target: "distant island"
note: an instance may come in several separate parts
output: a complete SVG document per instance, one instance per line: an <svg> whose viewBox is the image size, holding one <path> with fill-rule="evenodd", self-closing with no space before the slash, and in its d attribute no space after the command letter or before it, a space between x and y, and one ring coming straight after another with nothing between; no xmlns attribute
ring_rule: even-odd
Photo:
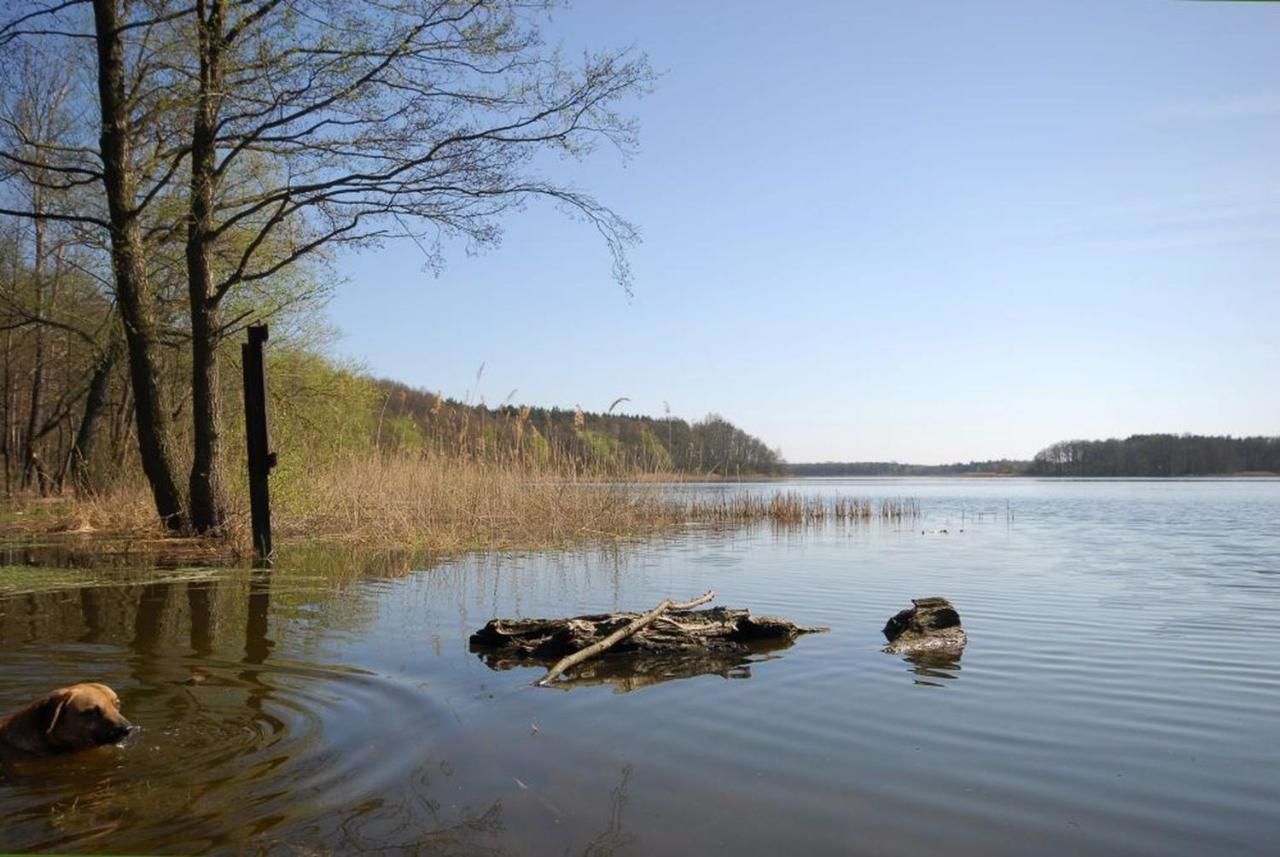
<svg viewBox="0 0 1280 857"><path fill-rule="evenodd" d="M1280 475L1280 436L1260 436L1246 437L1161 434L1141 434L1122 439L1061 441L1043 449L1031 460L1004 459L937 465L919 465L894 462L837 462L793 463L786 465L789 475L800 477L839 476L938 476L961 475L1077 477L1164 477L1242 475Z"/></svg>

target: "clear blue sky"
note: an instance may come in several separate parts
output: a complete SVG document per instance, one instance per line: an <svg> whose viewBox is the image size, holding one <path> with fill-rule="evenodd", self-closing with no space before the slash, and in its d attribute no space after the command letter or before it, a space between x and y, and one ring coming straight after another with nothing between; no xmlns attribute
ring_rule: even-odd
<svg viewBox="0 0 1280 857"><path fill-rule="evenodd" d="M581 2L555 16L547 34L567 47L637 45L663 75L654 93L634 106L642 127L639 155L627 163L605 149L585 164L554 165L640 227L645 241L632 252L634 299L611 280L607 249L591 229L540 206L507 220L503 245L478 257L453 250L440 277L424 272L420 251L404 244L341 259L345 283L330 308L344 335L336 348L376 373L460 398L523 402L603 410L615 397L630 396L628 411L696 418L715 411L782 450L789 460L895 460L925 463L1030 455L1056 440L1158 431L1247 434L1280 431L1280 4L1136 0L773 3Z"/></svg>

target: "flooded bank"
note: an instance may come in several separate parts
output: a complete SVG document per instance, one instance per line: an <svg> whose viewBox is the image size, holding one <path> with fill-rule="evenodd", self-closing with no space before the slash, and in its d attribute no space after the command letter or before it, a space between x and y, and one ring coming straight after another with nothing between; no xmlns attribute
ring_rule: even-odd
<svg viewBox="0 0 1280 857"><path fill-rule="evenodd" d="M920 496L924 525L880 522L697 532L611 550L438 558L320 549L286 551L274 571L125 562L89 567L48 554L9 555L0 582L0 711L8 711L62 684L89 679L112 685L139 731L124 744L57 759L6 759L0 770L0 850L173 853L256 851L502 854L909 853L945 848L951 854L1265 853L1278 832L1274 711L1280 706L1280 681L1260 653L1280 646L1272 616L1280 586L1280 482L873 482L797 482L807 492ZM494 669L468 647L468 637L494 616L554 616L646 608L667 596L686 597L715 588L722 602L833 629L785 649L755 652L721 668L621 688L616 681L582 682L565 691L531 687L539 668ZM886 655L880 628L911 596L946 594L961 612L970 640L961 660Z"/></svg>

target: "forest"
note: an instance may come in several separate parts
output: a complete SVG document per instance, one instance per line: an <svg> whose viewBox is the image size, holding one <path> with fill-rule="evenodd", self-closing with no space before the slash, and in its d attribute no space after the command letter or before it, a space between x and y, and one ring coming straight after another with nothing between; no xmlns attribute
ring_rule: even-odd
<svg viewBox="0 0 1280 857"><path fill-rule="evenodd" d="M377 379L324 353L329 333L306 326L306 296L272 309L273 332L268 354L274 432L286 466L302 457L315 467L340 454L431 455L592 475L682 474L709 477L772 475L782 471L781 454L717 414L692 422L673 416L655 417L506 403L491 408L416 389L391 379ZM0 233L0 451L5 496L109 491L113 486L142 480L133 410L135 404L119 331L113 329L112 306L95 280L69 261L75 254L66 249L53 253L51 270L35 272L22 248L34 232L10 221ZM229 340L223 358L233 370L223 376L224 432L230 444L226 454L237 463L228 476L238 491L243 453L238 349ZM161 382L178 418L192 406L182 337L174 335L160 352ZM184 447L190 441L181 419L175 419L174 438Z"/></svg>
<svg viewBox="0 0 1280 857"><path fill-rule="evenodd" d="M1123 439L1060 441L1038 452L1032 460L1003 459L938 465L918 465L893 462L831 462L786 464L786 472L793 476L824 476L828 477L993 475L1008 476L1093 477L1138 478L1249 474L1280 474L1280 436L1231 437L1184 434L1136 434Z"/></svg>
<svg viewBox="0 0 1280 857"><path fill-rule="evenodd" d="M925 465L870 461L793 463L786 466L787 473L799 477L860 477L883 476L942 476L974 474L1022 475L1027 469L1030 462L1006 459L935 465Z"/></svg>
<svg viewBox="0 0 1280 857"><path fill-rule="evenodd" d="M505 404L496 407L462 402L416 389L390 379L376 382L382 399L374 437L379 446L401 443L466 457L515 457L535 465L567 465L580 472L622 475L679 474L710 478L778 475L784 470L782 454L715 413L693 423L668 415L661 418L560 408Z"/></svg>
<svg viewBox="0 0 1280 857"><path fill-rule="evenodd" d="M1030 475L1080 477L1171 477L1252 473L1280 473L1280 437L1272 436L1245 437L1161 434L1138 434L1122 439L1092 440L1072 440L1056 443L1037 453L1026 472Z"/></svg>

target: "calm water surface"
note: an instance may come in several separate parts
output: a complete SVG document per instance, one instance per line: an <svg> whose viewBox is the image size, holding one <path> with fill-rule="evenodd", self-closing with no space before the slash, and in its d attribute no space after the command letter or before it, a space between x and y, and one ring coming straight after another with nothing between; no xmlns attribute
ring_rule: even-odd
<svg viewBox="0 0 1280 857"><path fill-rule="evenodd" d="M927 516L918 524L697 532L615 551L472 557L439 562L294 550L269 575L240 570L32 569L0 575L0 712L58 686L87 678L112 684L140 731L125 745L56 760L8 762L0 771L0 850L136 853L203 852L521 854L904 854L1275 854L1280 835L1280 492L1279 481L1047 482L1024 480L815 480L789 486L833 495L919 498ZM702 675L623 690L609 682L560 690L532 688L537 669L492 670L467 647L467 636L490 618L648 608L666 596L693 597L710 588L718 601L833 629ZM918 663L880 652L884 619L921 595L947 595L960 611L971 640L960 662Z"/></svg>

